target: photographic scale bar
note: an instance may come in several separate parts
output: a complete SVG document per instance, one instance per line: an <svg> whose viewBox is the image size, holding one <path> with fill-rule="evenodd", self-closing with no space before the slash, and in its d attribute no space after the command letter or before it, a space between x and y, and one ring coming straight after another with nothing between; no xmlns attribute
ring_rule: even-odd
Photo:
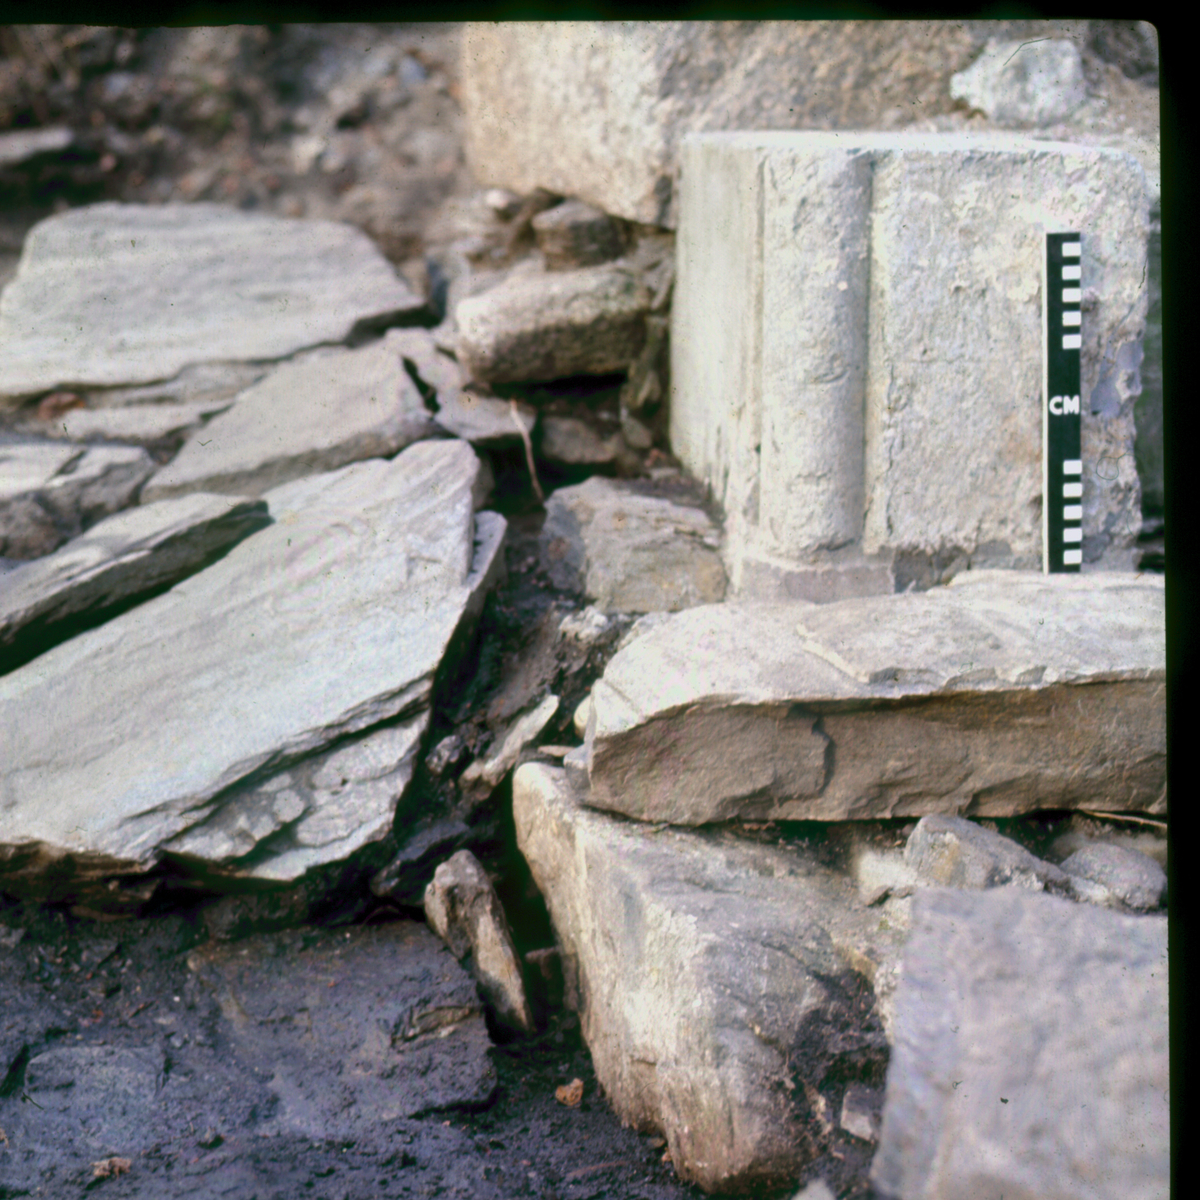
<svg viewBox="0 0 1200 1200"><path fill-rule="evenodd" d="M1078 573L1082 564L1082 513L1083 475L1081 453L1080 372L1082 283L1081 236L1077 233L1047 233L1043 285L1043 330L1044 334L1043 397L1043 566L1045 573Z"/></svg>

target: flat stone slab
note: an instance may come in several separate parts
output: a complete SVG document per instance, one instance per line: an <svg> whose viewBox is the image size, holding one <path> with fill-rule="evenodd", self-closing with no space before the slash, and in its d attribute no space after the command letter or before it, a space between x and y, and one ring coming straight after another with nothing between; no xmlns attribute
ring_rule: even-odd
<svg viewBox="0 0 1200 1200"><path fill-rule="evenodd" d="M586 745L590 776L589 804L643 819L692 825L731 818L810 820L875 819L936 813L988 816L1077 807L1121 811L1166 812L1164 587L1161 577L1112 574L1057 576L998 571L965 573L948 586L923 593L816 604L703 606L674 615L617 653L593 688Z"/></svg>
<svg viewBox="0 0 1200 1200"><path fill-rule="evenodd" d="M56 552L0 575L0 670L6 669L4 660L28 638L48 634L54 626L72 617L100 612L134 596L175 581L201 567L210 556L270 522L265 502L197 493L187 497L136 507L106 518Z"/></svg>
<svg viewBox="0 0 1200 1200"><path fill-rule="evenodd" d="M434 673L464 615L477 615L492 569L475 550L472 490L480 463L467 443L447 441L417 443L392 461L372 460L288 484L265 497L275 523L239 544L224 559L149 602L56 648L0 680L0 756L7 765L0 791L0 880L13 894L75 893L114 871L142 872L153 866L165 844L220 813L227 793L237 799L240 788L271 785L271 777L343 740L426 712ZM325 861L338 859L339 840Z"/></svg>
<svg viewBox="0 0 1200 1200"><path fill-rule="evenodd" d="M257 496L294 478L339 468L357 460L390 456L413 442L439 432L399 354L383 339L360 349L322 348L283 364L239 396L230 408L194 434L169 464L160 469L142 492L147 501L198 490Z"/></svg>
<svg viewBox="0 0 1200 1200"><path fill-rule="evenodd" d="M530 762L514 774L514 816L518 842L549 908L561 952L569 1003L578 1009L598 1079L618 1116L640 1130L662 1132L677 1173L707 1191L765 1193L794 1184L803 1169L832 1144L847 1081L881 1082L888 1048L866 971L876 972L899 948L892 935L879 929L879 914L862 906L852 883L804 852L736 838L730 834L642 828L587 809L572 793L562 770Z"/></svg>
<svg viewBox="0 0 1200 1200"><path fill-rule="evenodd" d="M250 937L228 945L212 943L188 955L188 967L221 1007L221 1031L235 1045L239 1062L267 1079L278 1105L264 1122L264 1133L298 1132L314 1138L348 1137L386 1123L456 1108L486 1106L498 1083L488 1052L491 1044L474 982L441 944L421 923L405 921L346 929L310 929ZM293 969L281 973L272 962L283 954Z"/></svg>
<svg viewBox="0 0 1200 1200"><path fill-rule="evenodd" d="M1170 1143L1167 918L1122 915L1040 894L1006 888L987 892L927 891L917 895L896 996L895 1043L889 1067L880 1145L870 1176L876 1189L887 1197L935 1196L949 1200L973 1200L982 1195L1124 1198L1168 1196Z"/></svg>
<svg viewBox="0 0 1200 1200"><path fill-rule="evenodd" d="M155 445L171 438L179 438L202 425L205 419L229 408L231 399L180 404L170 403L92 409L84 408L73 409L50 420L27 423L26 428L45 437L83 442L100 441L114 441L137 445Z"/></svg>
<svg viewBox="0 0 1200 1200"><path fill-rule="evenodd" d="M637 272L615 264L568 271L514 273L492 289L459 302L455 315L458 328L457 357L471 378L495 383L545 381L577 375L601 375L625 370L640 352L645 336L645 321L654 297Z"/></svg>
<svg viewBox="0 0 1200 1200"><path fill-rule="evenodd" d="M720 531L701 509L678 504L667 499L639 494L628 486L596 475L582 484L556 490L547 501L547 516L539 537L539 555L555 587L584 593L602 611L640 613L672 611L723 600L727 577L718 551Z"/></svg>
<svg viewBox="0 0 1200 1200"><path fill-rule="evenodd" d="M24 561L46 555L99 520L132 504L143 484L156 467L144 448L120 445L83 447L41 441L0 444L0 556Z"/></svg>
<svg viewBox="0 0 1200 1200"><path fill-rule="evenodd" d="M324 343L342 343L360 322L393 320L424 307L362 231L338 223L287 219L208 204L142 206L105 203L64 212L40 223L28 235L17 273L0 297L0 395L19 397L63 387L131 384L170 379L190 364L216 360L272 360Z"/></svg>

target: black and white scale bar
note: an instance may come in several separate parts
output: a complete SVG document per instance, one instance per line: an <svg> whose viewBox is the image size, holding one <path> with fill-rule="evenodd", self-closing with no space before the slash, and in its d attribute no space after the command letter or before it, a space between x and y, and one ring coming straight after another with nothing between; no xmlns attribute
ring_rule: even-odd
<svg viewBox="0 0 1200 1200"><path fill-rule="evenodd" d="M1080 397L1081 299L1081 236L1076 233L1047 233L1044 282L1043 497L1043 564L1045 573L1078 573L1082 562L1082 482Z"/></svg>

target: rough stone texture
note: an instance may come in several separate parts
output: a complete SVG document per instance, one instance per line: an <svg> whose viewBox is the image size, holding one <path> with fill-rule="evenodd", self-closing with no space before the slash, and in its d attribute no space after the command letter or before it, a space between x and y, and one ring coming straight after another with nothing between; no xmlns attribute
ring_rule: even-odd
<svg viewBox="0 0 1200 1200"><path fill-rule="evenodd" d="M905 862L925 883L940 886L973 889L1012 885L1039 892L1049 884L1063 892L1068 886L1066 873L1052 864L1039 859L1014 841L965 819L940 814L922 817L907 841L904 856Z"/></svg>
<svg viewBox="0 0 1200 1200"><path fill-rule="evenodd" d="M595 475L583 484L559 489L548 499L546 519L539 537L540 557L555 587L582 592L604 612L636 612L675 611L696 605L717 603L725 597L725 573L717 550L720 532L701 509L683 506L661 498L642 495L619 483Z"/></svg>
<svg viewBox="0 0 1200 1200"><path fill-rule="evenodd" d="M695 824L731 818L845 820L943 813L984 816L1073 808L1165 812L1164 589L1160 578L1114 574L1052 576L998 571L965 573L948 587L910 596L865 598L826 605L714 605L678 613L616 654L593 689L586 744L590 765L590 804L648 820Z"/></svg>
<svg viewBox="0 0 1200 1200"><path fill-rule="evenodd" d="M29 422L26 427L42 436L80 441L109 440L138 445L153 445L189 433L201 425L205 419L230 407L229 399L185 404L146 404L122 408L73 409L48 421Z"/></svg>
<svg viewBox="0 0 1200 1200"><path fill-rule="evenodd" d="M454 359L439 350L432 334L421 328L389 330L385 339L388 347L399 354L410 371L415 372L425 386L432 390L435 406L434 421L445 431L481 447L507 444L521 439L520 427L529 435L536 424L537 413L530 405L520 402L502 400L463 390L465 382L462 369Z"/></svg>
<svg viewBox="0 0 1200 1200"><path fill-rule="evenodd" d="M877 591L903 588L913 579L934 583L966 566L1041 566L1042 340L1041 281L1045 229L1083 230L1083 425L1085 562L1127 569L1141 521L1133 410L1147 303L1148 196L1145 174L1122 152L1001 135L731 133L692 135L682 141L678 279L671 334L671 443L686 467L709 486L726 515L726 558L735 592L751 598L833 598L853 587ZM810 578L821 568L860 573L839 591Z"/></svg>
<svg viewBox="0 0 1200 1200"><path fill-rule="evenodd" d="M170 379L144 384L80 390L88 409L153 406L181 404L223 404L224 408L239 394L263 378L273 368L271 363L218 362L199 363L186 367Z"/></svg>
<svg viewBox="0 0 1200 1200"><path fill-rule="evenodd" d="M45 632L67 618L103 611L119 602L177 580L202 566L211 555L232 545L270 521L265 502L198 493L185 498L137 507L107 518L54 553L0 576L0 670L14 643Z"/></svg>
<svg viewBox="0 0 1200 1200"><path fill-rule="evenodd" d="M465 790L475 790L477 784L482 792L489 794L516 764L522 752L542 731L558 710L559 700L557 696L547 695L532 711L517 719L503 737L494 753L471 764L460 777L460 786Z"/></svg>
<svg viewBox="0 0 1200 1200"><path fill-rule="evenodd" d="M1087 89L1080 53L1073 41L1062 39L1046 39L1028 43L990 39L983 52L969 68L953 76L950 81L950 95L983 112L996 124L1011 127L1052 125L1064 120L1086 101Z"/></svg>
<svg viewBox="0 0 1200 1200"><path fill-rule="evenodd" d="M360 230L331 222L284 219L208 204L141 206L104 203L51 216L29 232L16 276L0 296L0 395L25 396L61 387L119 385L170 379L190 364L207 361L279 359L306 347L345 340L360 322L396 320L424 305Z"/></svg>
<svg viewBox="0 0 1200 1200"><path fill-rule="evenodd" d="M798 852L744 842L728 835L637 828L585 808L569 793L563 771L528 763L514 775L514 816L518 841L549 908L563 958L569 1000L580 1012L583 1030L604 1094L624 1122L664 1134L677 1173L707 1190L765 1192L789 1185L818 1153L836 1122L847 1079L881 1077L886 1046L868 981L853 971L884 955L877 917L861 907L849 882Z"/></svg>
<svg viewBox="0 0 1200 1200"><path fill-rule="evenodd" d="M1115 900L1136 909L1151 909L1160 906L1167 884L1167 876L1162 867L1147 855L1117 845L1100 843L1075 851L1061 865L1062 871L1068 875L1087 899L1110 904Z"/></svg>
<svg viewBox="0 0 1200 1200"><path fill-rule="evenodd" d="M533 1033L536 1026L526 995L521 967L501 903L489 878L477 859L467 850L461 850L437 868L424 896L425 913L430 925L460 962L470 956L470 968L501 1023L520 1032Z"/></svg>
<svg viewBox="0 0 1200 1200"><path fill-rule="evenodd" d="M257 496L294 478L339 468L357 460L392 455L411 443L439 432L399 354L383 339L360 349L327 348L315 351L283 364L241 395L230 408L192 436L172 461L159 470L143 491L143 499L152 500L199 490Z"/></svg>
<svg viewBox="0 0 1200 1200"><path fill-rule="evenodd" d="M496 383L545 381L577 375L601 375L625 370L641 350L645 335L644 320L654 297L634 270L606 265L571 271L514 274L486 292L459 302L455 315L458 327L457 357L472 378Z"/></svg>
<svg viewBox="0 0 1200 1200"><path fill-rule="evenodd" d="M370 1126L445 1110L487 1104L498 1080L487 1054L490 1044L474 983L432 934L420 924L408 921L348 929L310 930L254 936L230 945L211 944L188 955L188 967L221 1007L221 1031L232 1043L240 1060L262 1072L278 1102L262 1122L262 1133L298 1132L313 1138L353 1138ZM285 954L297 969L280 973L271 960Z"/></svg>
<svg viewBox="0 0 1200 1200"><path fill-rule="evenodd" d="M534 216L531 223L547 270L563 270L596 265L620 257L625 249L625 240L615 220L604 212L578 200L569 200Z"/></svg>
<svg viewBox="0 0 1200 1200"><path fill-rule="evenodd" d="M880 1112L882 1096L874 1090L859 1084L852 1084L847 1088L840 1117L840 1123L845 1130L861 1140L873 1143L878 1143L880 1127Z"/></svg>
<svg viewBox="0 0 1200 1200"><path fill-rule="evenodd" d="M265 793L296 808L277 775L344 739L419 718L427 710L434 673L463 617L477 616L499 554L500 536L473 553L472 489L479 461L463 441L419 442L392 461L374 460L288 484L266 497L275 523L173 590L41 656L0 681L0 756L6 764L1 796L0 879L13 894L74 895L104 874L146 871L169 840L194 829L200 837ZM258 873L292 850L288 836L271 838L284 822L276 811L251 865L236 861L245 849L236 837L220 838L221 859L206 865ZM328 781L334 811L288 812L288 828L341 819L340 782ZM317 861L335 861L352 837L344 837L322 852L297 855L296 873ZM103 687L80 688L80 679L103 680ZM373 828L381 824L378 805L368 814Z"/></svg>
<svg viewBox="0 0 1200 1200"><path fill-rule="evenodd" d="M44 556L101 519L129 505L156 466L144 448L124 446L77 447L44 442L0 444L0 556L22 560Z"/></svg>
<svg viewBox="0 0 1200 1200"><path fill-rule="evenodd" d="M948 89L950 76L970 65L987 36L1064 36L1063 22L1045 23L1046 34L1011 31L1007 23L955 21L553 22L480 23L466 26L461 51L467 158L476 180L524 195L538 187L581 199L612 214L645 224L675 227L678 214L675 189L679 140L692 130L888 128L912 120L913 116L948 112L954 104Z"/></svg>
<svg viewBox="0 0 1200 1200"><path fill-rule="evenodd" d="M896 1000L896 1039L889 1067L880 1146L872 1168L872 1183L884 1196L973 1200L980 1196L1147 1199L1169 1195L1169 1115L1167 925L1165 918L1127 916L1016 889L972 892L933 889L917 895Z"/></svg>

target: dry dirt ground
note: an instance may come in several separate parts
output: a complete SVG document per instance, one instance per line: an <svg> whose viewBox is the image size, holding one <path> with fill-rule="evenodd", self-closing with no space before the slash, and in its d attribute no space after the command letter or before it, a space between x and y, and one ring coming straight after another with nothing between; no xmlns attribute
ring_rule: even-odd
<svg viewBox="0 0 1200 1200"><path fill-rule="evenodd" d="M374 900L358 872L327 881L327 893L258 905L199 896L162 880L140 918L113 921L0 895L0 1196L69 1197L94 1190L115 1198L273 1200L449 1196L575 1200L601 1196L657 1200L701 1195L677 1179L657 1137L624 1129L603 1102L574 1017L562 1009L552 981L539 999L543 1031L533 1039L496 1042L490 1052L496 1075L474 1100L348 1134L264 1136L274 1103L262 1071L242 1065L214 1001L187 960L224 940L246 936L290 978L308 951L391 924L397 937L415 928L421 911ZM105 199L144 202L212 200L285 215L347 219L365 228L414 285L431 288L426 249L490 230L461 151L456 26L323 26L212 29L0 28L0 131L66 125L76 133L73 147L14 166L0 164L0 285L12 275L27 229L53 211ZM622 627L588 653L556 657L546 632L581 601L555 592L536 564L536 535L542 516L518 453L497 463L497 506L510 520L507 580L485 610L471 673L437 711L431 744L453 729L465 735L463 765L488 742L490 719L536 687L551 686L564 702L542 742L570 741L569 716L611 652ZM175 1107L158 1104L153 1129L129 1130L138 1152L98 1166L84 1143L47 1115L27 1077L30 1061L51 1050L83 1047L128 1079L129 1103L118 1111L73 1112L102 1125L137 1120L140 1062L150 1073L152 1097L171 1093ZM514 846L504 786L472 819L472 847L495 876L521 952L553 941L544 907ZM1142 106L1151 64L1136 37L1115 28L1088 48L1087 69ZM840 1196L867 1196L868 1152L863 1146L819 1165ZM416 805L436 814L452 784L419 777ZM555 1099L556 1088L578 1077L585 1084L582 1105L568 1108Z"/></svg>

